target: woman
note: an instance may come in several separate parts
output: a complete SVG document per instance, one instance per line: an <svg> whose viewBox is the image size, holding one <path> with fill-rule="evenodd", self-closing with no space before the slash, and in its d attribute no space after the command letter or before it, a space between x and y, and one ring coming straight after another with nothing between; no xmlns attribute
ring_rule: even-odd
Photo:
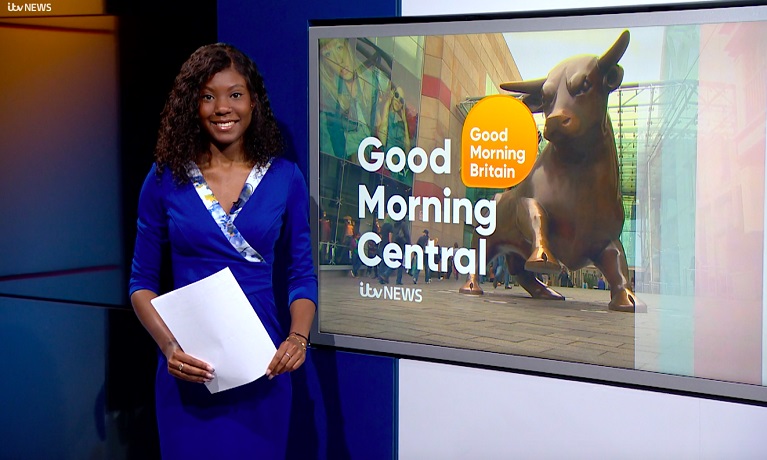
<svg viewBox="0 0 767 460"><path fill-rule="evenodd" d="M320 148L322 152L339 158L355 160L360 141L371 135L376 122L379 93L377 85L378 78L377 71L367 69L358 63L349 39L320 39L319 71L320 75Z"/></svg>
<svg viewBox="0 0 767 460"><path fill-rule="evenodd" d="M389 96L383 108L383 114L380 118L380 123L377 129L378 137L383 145L383 150L388 152L393 147L400 147L406 154L410 151L411 145L409 128L408 124L405 94L401 87L395 87L390 92ZM406 166L400 173L392 173L393 178L412 186L412 174Z"/></svg>
<svg viewBox="0 0 767 460"><path fill-rule="evenodd" d="M285 458L291 400L291 379L286 373L297 369L305 361L307 338L314 315L317 296L317 280L313 268L308 221L308 199L304 179L295 165L277 156L282 150L282 139L271 110L261 75L252 61L240 51L224 43L201 47L183 64L163 112L153 168L144 182L139 201L138 229L130 283L131 302L138 317L157 344L160 352L156 381L156 405L162 455L166 458L240 458L251 453L262 458ZM169 247L174 287L180 288L229 266L276 345L276 352L264 377L244 386L212 394L201 384L215 378L215 369L209 364L185 353L149 301L158 295L161 255L165 246ZM287 260L287 280L291 323L288 331L280 324L272 286L273 266L277 257Z"/></svg>

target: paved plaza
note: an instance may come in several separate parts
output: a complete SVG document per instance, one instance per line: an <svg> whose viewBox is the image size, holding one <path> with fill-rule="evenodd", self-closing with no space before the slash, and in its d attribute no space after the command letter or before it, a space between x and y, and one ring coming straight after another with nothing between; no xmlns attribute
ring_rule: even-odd
<svg viewBox="0 0 767 460"><path fill-rule="evenodd" d="M449 347L578 362L631 369L635 368L635 318L646 315L608 311L609 291L574 288L554 288L568 299L561 301L533 299L519 285L507 290L501 285L494 289L492 283L481 284L486 294L481 296L464 295L457 291L464 282L455 280L434 280L429 284L421 283L414 285L409 275L403 276L403 286L394 286L394 275L388 293L395 287L400 288L398 296L407 295L418 297L414 289L419 289L422 302L372 298L373 289L381 289L383 285L368 277L351 278L348 271L323 271L321 272L320 327L322 332Z"/></svg>

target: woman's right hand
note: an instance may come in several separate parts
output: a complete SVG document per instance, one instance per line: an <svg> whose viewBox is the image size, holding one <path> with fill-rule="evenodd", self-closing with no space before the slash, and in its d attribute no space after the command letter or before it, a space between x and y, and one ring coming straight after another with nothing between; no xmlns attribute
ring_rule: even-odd
<svg viewBox="0 0 767 460"><path fill-rule="evenodd" d="M141 289L134 292L131 296L131 302L140 321L150 334L157 344L162 350L167 362L168 373L177 378L192 382L202 383L208 382L214 378L214 368L208 364L185 353L151 303L152 299L156 298L157 294L147 289Z"/></svg>
<svg viewBox="0 0 767 460"><path fill-rule="evenodd" d="M214 377L215 370L207 363L185 353L178 343L174 340L166 346L163 352L166 358L168 371L174 377L191 382L200 383L210 382Z"/></svg>

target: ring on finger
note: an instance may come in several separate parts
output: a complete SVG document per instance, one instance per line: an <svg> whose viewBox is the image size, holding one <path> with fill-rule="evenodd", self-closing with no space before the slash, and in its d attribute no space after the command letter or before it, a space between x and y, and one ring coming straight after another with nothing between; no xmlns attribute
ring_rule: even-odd
<svg viewBox="0 0 767 460"><path fill-rule="evenodd" d="M285 352L285 357L286 355L289 359L291 358L291 354L287 352Z"/></svg>
<svg viewBox="0 0 767 460"><path fill-rule="evenodd" d="M184 364L185 363L180 363L178 367L178 370L181 371L183 370Z"/></svg>

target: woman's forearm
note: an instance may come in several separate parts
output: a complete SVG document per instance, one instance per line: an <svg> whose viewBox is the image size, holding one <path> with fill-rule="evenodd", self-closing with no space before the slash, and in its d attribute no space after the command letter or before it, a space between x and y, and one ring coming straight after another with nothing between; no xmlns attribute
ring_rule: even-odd
<svg viewBox="0 0 767 460"><path fill-rule="evenodd" d="M167 358L167 352L172 345L176 345L176 339L160 316L151 304L151 300L158 295L150 290L143 289L134 292L131 296L131 302L137 316L144 327L149 333Z"/></svg>
<svg viewBox="0 0 767 460"><path fill-rule="evenodd" d="M309 337L310 330L313 322L316 308L315 303L308 299L297 299L292 302L290 307L291 319L291 327L290 332L296 332L305 337Z"/></svg>

